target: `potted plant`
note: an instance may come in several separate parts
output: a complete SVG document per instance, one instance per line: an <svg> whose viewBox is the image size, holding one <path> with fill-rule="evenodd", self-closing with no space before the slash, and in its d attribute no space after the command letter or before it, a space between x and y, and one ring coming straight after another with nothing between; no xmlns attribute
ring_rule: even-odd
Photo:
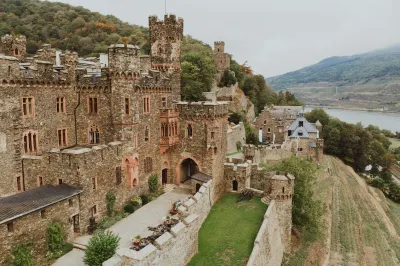
<svg viewBox="0 0 400 266"><path fill-rule="evenodd" d="M168 215L164 221L164 225L169 225L171 222L171 217L169 216Z"/></svg>
<svg viewBox="0 0 400 266"><path fill-rule="evenodd" d="M142 236L138 235L133 238L132 239L133 245L137 247L140 245L141 237Z"/></svg>

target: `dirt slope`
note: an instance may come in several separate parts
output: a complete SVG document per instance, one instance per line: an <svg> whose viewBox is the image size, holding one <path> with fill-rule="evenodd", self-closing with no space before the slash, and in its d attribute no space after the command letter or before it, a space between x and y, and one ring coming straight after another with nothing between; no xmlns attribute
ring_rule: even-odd
<svg viewBox="0 0 400 266"><path fill-rule="evenodd" d="M345 165L338 159L326 155L322 166L332 168L332 175L325 171L321 173L315 191L317 196L327 204L327 211L324 218L324 234L319 242L304 251L307 255L301 264L308 265L389 265L400 265L400 240L399 236L400 228L400 206L386 199L380 191L367 186L364 180L354 172L352 168Z"/></svg>

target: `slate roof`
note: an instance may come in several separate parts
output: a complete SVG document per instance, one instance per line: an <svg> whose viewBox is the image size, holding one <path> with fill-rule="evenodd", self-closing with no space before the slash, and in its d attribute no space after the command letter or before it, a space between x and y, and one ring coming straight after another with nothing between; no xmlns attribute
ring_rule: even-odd
<svg viewBox="0 0 400 266"><path fill-rule="evenodd" d="M295 138L299 137L302 138L310 138L310 136L307 131L304 127L299 127L295 129L295 131L288 137Z"/></svg>
<svg viewBox="0 0 400 266"><path fill-rule="evenodd" d="M82 193L82 190L79 189L66 184L62 184L58 185L46 185L20 193L4 198L0 198L0 224L5 223L14 219L28 214L54 204L58 202L72 197Z"/></svg>
<svg viewBox="0 0 400 266"><path fill-rule="evenodd" d="M212 177L206 174L200 172L195 174L191 177L191 178L198 181L206 183L207 182L212 179Z"/></svg>

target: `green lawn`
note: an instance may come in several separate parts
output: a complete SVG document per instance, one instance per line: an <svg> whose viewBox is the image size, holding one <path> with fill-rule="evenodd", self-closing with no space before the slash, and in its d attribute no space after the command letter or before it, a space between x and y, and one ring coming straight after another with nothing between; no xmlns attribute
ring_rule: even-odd
<svg viewBox="0 0 400 266"><path fill-rule="evenodd" d="M212 208L199 233L199 251L187 266L203 266L208 265L212 266L225 265L246 265L248 259L251 253L255 239L263 221L263 217L267 209L267 205L263 204L259 198L255 197L249 201L236 202L239 195L230 193L223 196Z"/></svg>

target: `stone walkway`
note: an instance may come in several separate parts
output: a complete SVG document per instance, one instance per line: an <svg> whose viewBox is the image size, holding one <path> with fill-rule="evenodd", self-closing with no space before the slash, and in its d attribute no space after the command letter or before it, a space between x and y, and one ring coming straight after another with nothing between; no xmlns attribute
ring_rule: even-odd
<svg viewBox="0 0 400 266"><path fill-rule="evenodd" d="M109 230L119 235L121 239L119 247L131 247L131 238L139 235L142 237L146 237L153 233L146 228L149 226L155 226L162 223L162 218L168 215L172 203L178 200L186 200L191 194L189 189L177 188L172 191L162 195L155 200L142 207L132 214L110 227ZM70 252L57 260L53 265L58 266L84 266L83 261L84 251L75 248ZM74 243L85 246L87 245L90 239L91 235L89 235L79 237L74 240Z"/></svg>

